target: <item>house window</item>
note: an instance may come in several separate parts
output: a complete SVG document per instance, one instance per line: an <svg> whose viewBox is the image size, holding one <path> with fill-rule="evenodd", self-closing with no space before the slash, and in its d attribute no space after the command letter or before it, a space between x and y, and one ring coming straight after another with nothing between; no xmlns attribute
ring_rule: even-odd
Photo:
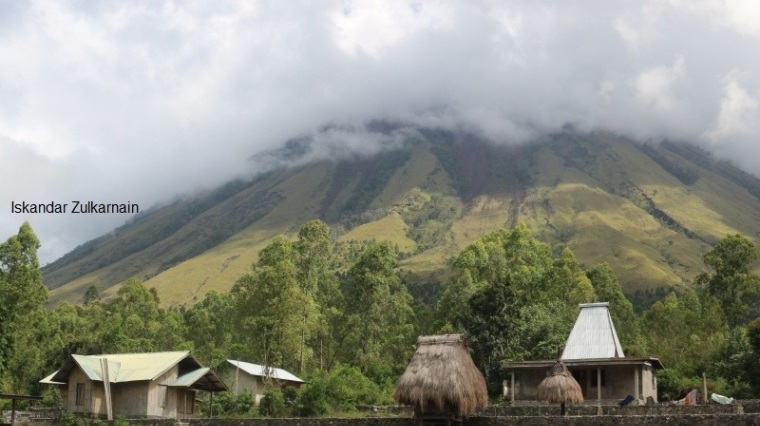
<svg viewBox="0 0 760 426"><path fill-rule="evenodd" d="M591 383L591 387L596 387L597 385L597 372L601 370L601 386L604 387L606 386L606 376L604 368L600 370L596 369L591 369L590 373Z"/></svg>
<svg viewBox="0 0 760 426"><path fill-rule="evenodd" d="M77 383L76 388L76 406L84 406L85 404L85 384L83 383Z"/></svg>

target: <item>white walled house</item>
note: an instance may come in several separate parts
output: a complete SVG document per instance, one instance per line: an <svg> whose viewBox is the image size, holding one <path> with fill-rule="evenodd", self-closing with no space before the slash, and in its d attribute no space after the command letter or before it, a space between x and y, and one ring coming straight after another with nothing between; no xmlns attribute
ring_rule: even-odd
<svg viewBox="0 0 760 426"><path fill-rule="evenodd" d="M229 384L230 391L236 394L247 392L251 393L257 404L263 396L267 384L284 388L290 386L298 388L305 382L286 370L274 367L268 367L261 365L235 360L226 360L218 369L220 375L225 382Z"/></svg>
<svg viewBox="0 0 760 426"><path fill-rule="evenodd" d="M617 401L623 399L628 395L645 400L650 396L657 403L657 370L664 368L659 359L652 357L626 358L610 315L608 302L581 304L579 314L560 358L581 387L585 401ZM505 364L507 387L507 396L511 401L520 400L536 400L538 384L546 377L546 373L556 360L531 361L510 362Z"/></svg>

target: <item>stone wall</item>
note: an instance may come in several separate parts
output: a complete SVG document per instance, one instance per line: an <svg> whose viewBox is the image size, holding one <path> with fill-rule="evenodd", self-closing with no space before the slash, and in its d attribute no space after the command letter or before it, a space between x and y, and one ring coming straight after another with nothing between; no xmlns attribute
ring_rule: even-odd
<svg viewBox="0 0 760 426"><path fill-rule="evenodd" d="M606 416L517 416L495 417L474 417L466 424L472 426L505 426L509 425L524 426L549 426L556 425L591 426L608 425L612 426L653 425L675 426L690 425L698 426L717 425L729 425L760 426L760 414L694 414L643 416L620 415ZM175 420L129 420L131 426L174 426L180 424L190 426L415 426L415 421L410 418L304 418L302 419L199 419L187 420L183 423L179 423Z"/></svg>
<svg viewBox="0 0 760 426"><path fill-rule="evenodd" d="M598 406L590 404L576 405L566 405L566 413L571 416L621 415L638 416L651 415L724 414L760 413L760 402L752 406L756 411L747 411L742 404L723 405L715 404L688 406L664 405L642 406L631 406L621 407L617 405L604 405ZM535 404L531 405L513 405L491 406L481 412L478 416L489 417L507 417L556 415L560 410L559 405Z"/></svg>
<svg viewBox="0 0 760 426"><path fill-rule="evenodd" d="M587 426L609 425L613 426L646 425L680 426L684 425L697 426L731 425L760 426L760 415L756 414L688 414L686 415L644 416L568 416L564 417L556 416L487 417L472 418L468 425L473 426L504 426L508 425L525 426L541 426L564 425Z"/></svg>
<svg viewBox="0 0 760 426"><path fill-rule="evenodd" d="M742 405L745 413L760 413L760 400L736 400L735 403L739 405Z"/></svg>
<svg viewBox="0 0 760 426"><path fill-rule="evenodd" d="M489 407L477 416L471 418L467 424L474 426L500 426L504 425L533 426L567 425L588 426L608 425L617 426L656 424L668 426L685 425L733 425L760 426L760 400L742 400L733 405L724 405L712 404L701 406L686 406L664 405L633 407L601 406L604 415L598 417L596 405L576 405L567 407L568 416L563 417L559 416L559 406L553 405L509 405ZM401 414L400 417L324 418L299 418L277 419L258 418L250 419L210 419L202 418L177 421L176 419L153 419L127 420L133 426L308 426L415 426L415 421L410 416ZM103 422L114 426L115 422Z"/></svg>

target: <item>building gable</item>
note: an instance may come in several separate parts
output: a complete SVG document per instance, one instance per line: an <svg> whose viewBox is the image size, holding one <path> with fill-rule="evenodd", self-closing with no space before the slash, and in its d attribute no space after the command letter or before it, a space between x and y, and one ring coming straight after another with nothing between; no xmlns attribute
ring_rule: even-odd
<svg viewBox="0 0 760 426"><path fill-rule="evenodd" d="M580 304L580 312L566 343L561 359L566 360L613 358L623 358L624 354L609 312L609 302L593 303Z"/></svg>

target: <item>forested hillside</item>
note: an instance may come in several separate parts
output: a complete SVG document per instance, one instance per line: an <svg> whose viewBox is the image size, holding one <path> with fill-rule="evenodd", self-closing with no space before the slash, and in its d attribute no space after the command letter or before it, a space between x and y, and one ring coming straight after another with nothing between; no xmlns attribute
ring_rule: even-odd
<svg viewBox="0 0 760 426"><path fill-rule="evenodd" d="M37 381L56 369L69 355L189 349L204 365L215 366L230 358L285 368L304 378L308 384L298 391L271 386L258 407L249 395L216 397L216 415L310 416L351 412L359 405L390 404L394 384L409 361L417 335L463 332L469 336L474 361L486 377L494 403L499 403L504 361L553 358L562 346L578 313L578 303L607 301L627 356L658 356L667 368L658 378L660 399L674 398L697 385L706 371L712 391L737 397L760 397L760 303L760 278L750 271L759 254L756 246L741 235L727 235L700 258L709 272L695 276L695 287L672 292L638 315L622 291L616 274L607 263L582 265L569 247L557 253L521 223L510 229L498 229L479 238L456 255L440 296L430 304L412 297L409 291L413 280L399 269L401 255L396 245L384 240L347 244L333 241L330 228L321 219L303 223L294 239L276 235L260 252L250 270L237 277L229 292L209 291L195 305L163 307L157 291L134 277L121 286L115 296L104 300L94 286L88 287L82 304L59 303L52 311L44 307L47 297L35 255L40 243L27 223L0 247L0 381L0 390L7 393L45 393L49 403L56 398Z"/></svg>
<svg viewBox="0 0 760 426"><path fill-rule="evenodd" d="M386 239L399 247L399 269L409 276L412 296L433 302L451 273L451 261L466 246L487 233L523 223L557 255L565 248L571 248L582 265L608 263L620 280L623 291L643 307L672 290L690 287L696 275L707 270L699 257L726 234L742 234L754 241L760 228L760 184L756 178L691 146L670 141L641 143L605 132L583 133L570 128L521 144L489 139L472 132L375 121L359 129L324 128L321 133L288 141L282 148L252 157L252 164L269 170L251 179L234 181L217 189L182 198L138 216L110 234L87 243L43 269L44 281L51 290L50 303L80 303L86 290L93 286L106 298L115 297L121 284L135 276L159 293L163 306L196 304L210 291L226 292L257 258L258 254L277 234L294 238L301 223L318 217L330 225L339 256L352 256L354 245L375 239ZM340 147L340 135L347 132L352 140L370 140L374 147L360 154Z"/></svg>

